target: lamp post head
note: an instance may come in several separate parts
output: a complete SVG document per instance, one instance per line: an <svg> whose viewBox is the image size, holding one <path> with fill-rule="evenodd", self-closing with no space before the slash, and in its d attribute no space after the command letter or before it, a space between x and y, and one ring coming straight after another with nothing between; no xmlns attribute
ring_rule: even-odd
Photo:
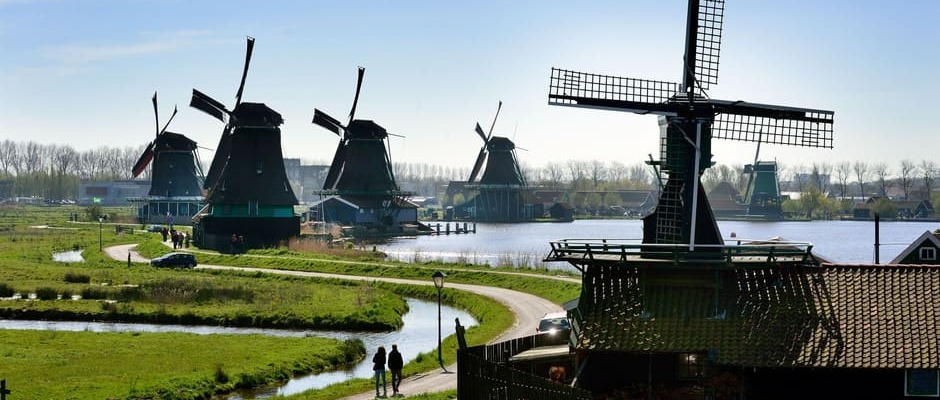
<svg viewBox="0 0 940 400"><path fill-rule="evenodd" d="M443 272L439 271L436 271L432 276L432 277L434 284L437 289L442 289L444 285L444 283L446 276Z"/></svg>
<svg viewBox="0 0 940 400"><path fill-rule="evenodd" d="M103 222L103 216L99 216L98 219L99 223Z"/></svg>

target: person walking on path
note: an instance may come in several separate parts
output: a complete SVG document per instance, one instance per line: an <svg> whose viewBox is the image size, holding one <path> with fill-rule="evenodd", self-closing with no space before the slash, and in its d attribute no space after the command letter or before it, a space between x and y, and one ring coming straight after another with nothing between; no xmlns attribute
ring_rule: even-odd
<svg viewBox="0 0 940 400"><path fill-rule="evenodd" d="M397 344L393 344L391 350L388 355L388 367L391 372L391 378L393 390L393 397L399 397L399 386L402 380L403 359L401 354L397 348Z"/></svg>
<svg viewBox="0 0 940 400"><path fill-rule="evenodd" d="M377 352L372 358L375 383L376 393L376 397L387 397L386 380L385 376L386 360L386 351L384 346L379 346ZM379 382L381 379L382 394L379 393Z"/></svg>

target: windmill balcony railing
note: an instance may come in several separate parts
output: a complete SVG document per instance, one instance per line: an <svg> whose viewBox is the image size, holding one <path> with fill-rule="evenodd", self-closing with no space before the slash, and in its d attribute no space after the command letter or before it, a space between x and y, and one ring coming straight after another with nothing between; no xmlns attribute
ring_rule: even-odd
<svg viewBox="0 0 940 400"><path fill-rule="evenodd" d="M808 242L769 240L728 239L724 242L734 244L710 245L698 244L691 248L688 244L656 244L644 243L639 239L563 239L550 242L551 251L544 261L566 261L576 263L599 262L621 262L647 260L670 261L675 264L691 261L698 263L728 263L745 261L752 263L772 263L785 260L799 262L806 262L814 260L812 252L813 244Z"/></svg>

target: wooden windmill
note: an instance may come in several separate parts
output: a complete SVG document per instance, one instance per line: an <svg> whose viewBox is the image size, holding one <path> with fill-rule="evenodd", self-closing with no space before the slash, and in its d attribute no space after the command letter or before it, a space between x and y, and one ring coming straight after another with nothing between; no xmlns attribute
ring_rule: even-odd
<svg viewBox="0 0 940 400"><path fill-rule="evenodd" d="M156 123L156 136L147 146L132 169L132 175L137 178L151 165L151 186L147 197L133 200L141 203L138 209L138 217L142 223L188 223L190 218L201 208L203 198L201 189L203 174L198 156L196 142L181 134L168 131L167 128L177 113L176 107L171 116L161 128L158 113L157 95L155 91L152 100ZM168 213L171 219L167 222Z"/></svg>
<svg viewBox="0 0 940 400"><path fill-rule="evenodd" d="M682 83L627 78L586 73L552 68L548 104L602 109L659 115L661 131L659 168L667 177L655 212L644 219L644 243L667 244L688 244L692 252L697 244L714 245L724 244L700 181L701 173L711 165L711 142L712 138L749 141L761 140L766 143L825 148L832 148L833 111L820 110L712 99L705 92L717 82L718 62L721 40L724 0L719 0L689 0Z"/></svg>
<svg viewBox="0 0 940 400"><path fill-rule="evenodd" d="M501 136L493 136L493 132L502 104L501 100L489 130L485 133L478 122L475 127L476 134L482 139L483 143L467 181L463 188L474 192L462 207L466 210L462 214L469 215L468 219L476 221L507 222L523 221L532 218L525 211L526 188L527 184L518 162L515 151L517 148L511 139ZM482 170L482 175L478 181L477 178Z"/></svg>
<svg viewBox="0 0 940 400"><path fill-rule="evenodd" d="M231 235L245 236L245 245L251 247L270 246L299 233L299 217L293 213L293 206L298 203L287 178L282 155L280 125L284 122L280 114L262 103L250 103L241 101L255 39L248 36L246 58L240 85L237 91L235 107L230 111L225 105L194 89L190 105L226 123L204 184L208 191L206 210L197 216L199 229L194 234L198 245L215 248L227 248Z"/></svg>
<svg viewBox="0 0 940 400"><path fill-rule="evenodd" d="M320 195L329 196L317 205L326 209L322 213L324 221L346 225L379 225L386 227L417 223L417 207L404 199L413 193L401 191L395 179L387 141L389 136L401 136L387 132L385 128L371 120L356 119L355 115L364 75L365 68L359 67L355 93L347 124L343 123L319 109L315 109L312 122L339 136L339 142ZM338 210L350 205L359 211L354 213ZM406 215L401 214L404 208L413 210Z"/></svg>
<svg viewBox="0 0 940 400"><path fill-rule="evenodd" d="M497 111L488 133L484 133L478 122L474 130L483 142L483 143L468 180L468 183L474 183L485 161L486 166L478 183L482 185L514 185L525 188L526 182L518 163L515 151L516 147L512 140L505 137L492 135L502 104L500 100Z"/></svg>
<svg viewBox="0 0 940 400"><path fill-rule="evenodd" d="M783 218L777 174L777 161L759 161L760 143L759 135L753 163L744 165L744 172L749 177L743 198L743 202L747 207L747 216L771 220L778 220Z"/></svg>
<svg viewBox="0 0 940 400"><path fill-rule="evenodd" d="M381 126L370 120L354 119L364 74L364 68L359 66L357 84L354 98L347 125L342 123L319 109L315 109L312 122L338 135L340 140L323 187L324 191L339 191L351 194L366 194L391 193L399 189L394 177L392 166L385 142L390 134Z"/></svg>
<svg viewBox="0 0 940 400"><path fill-rule="evenodd" d="M156 123L156 135L154 140L150 142L133 167L132 172L134 177L141 175L146 168L152 163L150 195L170 197L179 196L201 196L202 171L198 161L197 147L196 142L181 134L167 131L168 126L177 113L176 109L161 130L160 126L157 101L157 93L155 92L152 99Z"/></svg>

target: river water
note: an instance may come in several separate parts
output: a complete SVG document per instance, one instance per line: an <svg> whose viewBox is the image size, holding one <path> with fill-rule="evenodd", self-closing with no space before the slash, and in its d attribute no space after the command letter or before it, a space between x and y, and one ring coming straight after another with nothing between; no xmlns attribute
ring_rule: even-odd
<svg viewBox="0 0 940 400"><path fill-rule="evenodd" d="M403 316L403 328L392 332L360 332L270 329L203 326L137 324L90 322L0 320L0 329L12 329L110 332L183 332L199 334L258 334L299 337L308 336L320 336L343 340L355 338L362 340L367 351L367 358L349 369L295 377L279 385L234 393L218 397L216 399L258 399L299 393L311 389L318 389L354 378L372 378L371 356L380 345L390 350L392 344L397 344L406 364L415 359L418 354L431 352L437 348L438 303L408 298L409 311ZM477 321L465 311L442 305L441 310L441 331L444 338L455 333L455 318L459 318L461 325L467 328L478 325Z"/></svg>
<svg viewBox="0 0 940 400"><path fill-rule="evenodd" d="M390 258L406 261L425 261L429 260L462 261L478 264L500 265L533 266L574 270L566 263L540 261L550 252L550 241L564 239L642 239L642 221L634 219L613 220L577 220L567 223L514 223L510 224L476 223L476 233L394 238L377 245L377 249L387 253ZM814 253L830 261L844 263L874 263L875 225L874 221L785 221L773 222L751 221L718 221L719 229L726 242L744 239L765 240L777 237L787 240L813 243ZM908 245L926 231L940 228L940 222L882 221L879 225L880 263L888 263Z"/></svg>

